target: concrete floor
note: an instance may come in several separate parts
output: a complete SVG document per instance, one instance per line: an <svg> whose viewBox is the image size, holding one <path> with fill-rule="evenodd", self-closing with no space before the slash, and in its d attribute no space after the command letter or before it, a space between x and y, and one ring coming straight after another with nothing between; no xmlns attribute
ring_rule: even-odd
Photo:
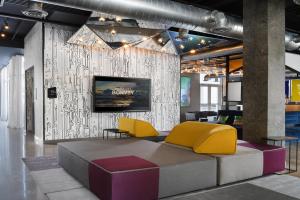
<svg viewBox="0 0 300 200"><path fill-rule="evenodd" d="M57 155L57 150L56 145L49 145L37 144L34 142L33 135L29 134L25 136L24 130L18 129L11 129L7 128L6 124L0 121L0 200L47 200L47 198L43 195L31 176L28 170L21 159L24 157L49 156ZM298 172L291 175L300 177L300 172ZM295 161L296 160L292 159L292 166L295 166ZM300 149L298 153L299 155Z"/></svg>
<svg viewBox="0 0 300 200"><path fill-rule="evenodd" d="M6 128L6 124L0 122L0 200L46 200L47 198L42 194L29 173L22 160L23 157L39 156L48 155L56 155L56 145L40 145L33 143L33 135L24 136L24 131L19 129L10 129Z"/></svg>

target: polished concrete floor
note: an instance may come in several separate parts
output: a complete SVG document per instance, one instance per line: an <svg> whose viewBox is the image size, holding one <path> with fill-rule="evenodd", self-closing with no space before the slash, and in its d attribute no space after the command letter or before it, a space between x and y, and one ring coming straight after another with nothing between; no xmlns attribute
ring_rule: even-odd
<svg viewBox="0 0 300 200"><path fill-rule="evenodd" d="M23 157L39 156L48 155L56 155L56 145L39 145L34 143L33 136L29 135L25 136L23 130L17 129L8 129L5 123L0 122L0 200L42 200L47 199L40 191L38 187L33 180L22 160Z"/></svg>

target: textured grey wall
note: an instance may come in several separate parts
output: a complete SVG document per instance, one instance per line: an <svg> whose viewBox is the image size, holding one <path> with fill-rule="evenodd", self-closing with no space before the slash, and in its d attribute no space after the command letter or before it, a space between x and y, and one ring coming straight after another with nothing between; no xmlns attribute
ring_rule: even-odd
<svg viewBox="0 0 300 200"><path fill-rule="evenodd" d="M179 123L179 106L180 58L174 55L161 53L137 48L131 48L121 49L113 51L96 49L68 44L66 42L73 32L67 28L47 24L45 27L45 61L44 72L45 94L47 93L47 88L52 87L57 87L58 95L58 99L49 99L45 96L45 140L52 140L95 137L102 134L102 129L116 127L118 118L124 115L149 121L159 130L169 130ZM117 113L92 113L91 100L92 79L94 75L125 77L151 78L152 82L152 112Z"/></svg>
<svg viewBox="0 0 300 200"><path fill-rule="evenodd" d="M40 143L43 139L43 131L44 127L43 118L44 111L43 110L43 100L44 102L43 93L43 46L42 33L43 35L42 23L38 22L35 25L27 35L24 41L24 64L25 70L33 66L34 68L34 118L35 124L34 122L35 137Z"/></svg>

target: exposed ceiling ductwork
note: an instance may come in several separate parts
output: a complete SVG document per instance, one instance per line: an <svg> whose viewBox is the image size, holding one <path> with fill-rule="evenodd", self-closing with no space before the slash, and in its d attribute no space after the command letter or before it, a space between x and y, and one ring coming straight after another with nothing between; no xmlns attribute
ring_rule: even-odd
<svg viewBox="0 0 300 200"><path fill-rule="evenodd" d="M243 28L242 19L234 18L230 16L226 16L224 13L216 11L212 11L167 0L145 0L141 1L133 0L62 0L34 0L34 1L62 6L70 7L79 9L99 12L116 15L129 18L154 22L167 25L171 27L175 27L183 29L192 30L202 32L211 33L228 37L242 40L243 36ZM287 50L299 50L300 46L300 42L296 42L295 39L290 36L290 33L287 33L286 40ZM294 37L298 38L299 34ZM294 1L299 2L299 0Z"/></svg>
<svg viewBox="0 0 300 200"><path fill-rule="evenodd" d="M293 0L294 3L298 5L300 5L300 0Z"/></svg>

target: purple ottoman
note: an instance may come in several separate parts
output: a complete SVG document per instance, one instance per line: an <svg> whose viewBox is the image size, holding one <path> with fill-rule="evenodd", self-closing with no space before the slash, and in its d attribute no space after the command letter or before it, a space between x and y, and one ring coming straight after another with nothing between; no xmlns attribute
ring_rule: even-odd
<svg viewBox="0 0 300 200"><path fill-rule="evenodd" d="M158 200L159 176L159 167L155 164L148 161L135 156L127 156L125 157L118 157L94 160L89 164L89 180L90 190L98 197L102 200Z"/></svg>
<svg viewBox="0 0 300 200"><path fill-rule="evenodd" d="M242 146L259 150L263 152L263 158L264 162L263 169L263 173L264 175L271 174L277 172L279 172L285 170L285 148L271 145L263 144L259 144L251 143L245 142L247 143L241 143L237 145Z"/></svg>

